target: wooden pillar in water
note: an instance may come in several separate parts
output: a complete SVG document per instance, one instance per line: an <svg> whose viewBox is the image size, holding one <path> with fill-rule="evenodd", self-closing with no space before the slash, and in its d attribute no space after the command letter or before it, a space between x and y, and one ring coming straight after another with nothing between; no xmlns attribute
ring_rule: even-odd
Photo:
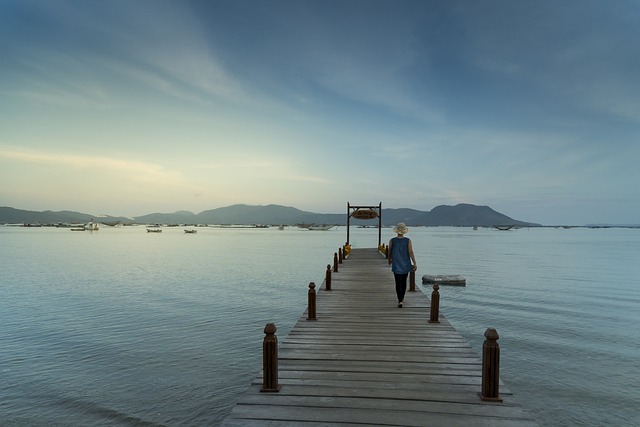
<svg viewBox="0 0 640 427"><path fill-rule="evenodd" d="M326 271L325 284L325 289L326 291L330 291L331 289L331 265L329 264L328 263Z"/></svg>
<svg viewBox="0 0 640 427"><path fill-rule="evenodd" d="M433 291L431 296L430 317L429 323L439 323L439 302L440 298L439 291L439 285L434 283L433 287Z"/></svg>
<svg viewBox="0 0 640 427"><path fill-rule="evenodd" d="M263 342L263 384L260 392L277 392L281 389L278 383L278 350L277 337L274 335L277 329L274 323L268 323L264 329L265 336Z"/></svg>
<svg viewBox="0 0 640 427"><path fill-rule="evenodd" d="M316 286L314 282L310 282L309 286L308 297L308 311L307 309L308 315L307 320L317 320L316 313L316 295L315 286Z"/></svg>
<svg viewBox="0 0 640 427"><path fill-rule="evenodd" d="M500 349L497 341L500 337L494 328L487 328L484 334L485 338L482 353L482 389L480 394L480 398L485 401L503 402L499 395L499 376L500 354Z"/></svg>

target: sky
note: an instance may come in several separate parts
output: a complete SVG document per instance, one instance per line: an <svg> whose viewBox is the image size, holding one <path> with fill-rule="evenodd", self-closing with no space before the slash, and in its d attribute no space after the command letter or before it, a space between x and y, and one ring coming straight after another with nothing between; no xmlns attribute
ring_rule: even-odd
<svg viewBox="0 0 640 427"><path fill-rule="evenodd" d="M90 214L134 217L156 212L201 211L237 204L261 205L278 204L318 213L347 213L347 203L429 211L437 206L464 203L487 206L514 219L547 225L640 224L640 2L633 0L471 0L467 1L397 0L199 0L195 1L137 0L0 0L0 205L29 210L72 210Z"/></svg>

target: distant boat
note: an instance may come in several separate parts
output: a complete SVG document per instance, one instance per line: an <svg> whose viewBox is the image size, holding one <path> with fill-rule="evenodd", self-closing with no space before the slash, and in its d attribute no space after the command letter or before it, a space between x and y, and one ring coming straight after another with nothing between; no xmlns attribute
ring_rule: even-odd
<svg viewBox="0 0 640 427"><path fill-rule="evenodd" d="M325 231L335 227L335 225L319 224L306 224L302 223L304 224L297 224L297 227L309 230L320 231Z"/></svg>
<svg viewBox="0 0 640 427"><path fill-rule="evenodd" d="M94 222L93 219L88 223L80 226L75 226L69 229L72 231L95 231L99 230L99 226L98 223Z"/></svg>
<svg viewBox="0 0 640 427"><path fill-rule="evenodd" d="M98 223L94 222L93 219L89 222L90 223L85 224L83 228L88 231L95 231L99 230L99 228Z"/></svg>
<svg viewBox="0 0 640 427"><path fill-rule="evenodd" d="M160 228L146 228L147 232L152 233L161 233L162 231L162 229Z"/></svg>
<svg viewBox="0 0 640 427"><path fill-rule="evenodd" d="M466 280L463 276L459 275L423 275L422 280L423 284L434 284L445 285L462 286L466 286Z"/></svg>
<svg viewBox="0 0 640 427"><path fill-rule="evenodd" d="M505 231L509 230L515 226L513 225L494 225L493 227L499 230Z"/></svg>
<svg viewBox="0 0 640 427"><path fill-rule="evenodd" d="M193 229L185 229L184 232L188 234L196 234L197 232L197 230Z"/></svg>

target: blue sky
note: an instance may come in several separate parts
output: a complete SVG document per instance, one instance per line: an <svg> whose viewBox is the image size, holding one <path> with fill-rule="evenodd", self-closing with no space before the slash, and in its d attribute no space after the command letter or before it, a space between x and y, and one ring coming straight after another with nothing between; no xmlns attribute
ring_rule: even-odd
<svg viewBox="0 0 640 427"><path fill-rule="evenodd" d="M424 210L461 203L483 204L516 219L546 224L640 223L640 2L630 0L492 1L273 0L193 1L59 1L1 0L0 13L0 205L31 210L74 210L94 214L137 216L154 212L201 211L238 203L261 205L274 203L320 213L346 213L346 203Z"/></svg>

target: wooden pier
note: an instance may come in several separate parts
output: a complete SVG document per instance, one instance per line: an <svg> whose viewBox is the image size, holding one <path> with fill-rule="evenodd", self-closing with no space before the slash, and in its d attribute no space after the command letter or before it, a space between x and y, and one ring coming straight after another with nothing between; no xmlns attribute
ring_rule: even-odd
<svg viewBox="0 0 640 427"><path fill-rule="evenodd" d="M521 407L506 386L501 383L499 391L502 402L488 402L480 399L482 380L482 358L440 314L438 323L430 323L430 301L421 290L406 293L404 308L397 307L393 276L385 258L375 249L353 249L350 256L331 275L331 290L318 289L316 299L316 320L308 320L306 311L286 338L278 337L278 392L261 392L263 378L259 375L241 397L222 425L226 427L247 426L402 426L488 426L534 426L538 425Z"/></svg>

